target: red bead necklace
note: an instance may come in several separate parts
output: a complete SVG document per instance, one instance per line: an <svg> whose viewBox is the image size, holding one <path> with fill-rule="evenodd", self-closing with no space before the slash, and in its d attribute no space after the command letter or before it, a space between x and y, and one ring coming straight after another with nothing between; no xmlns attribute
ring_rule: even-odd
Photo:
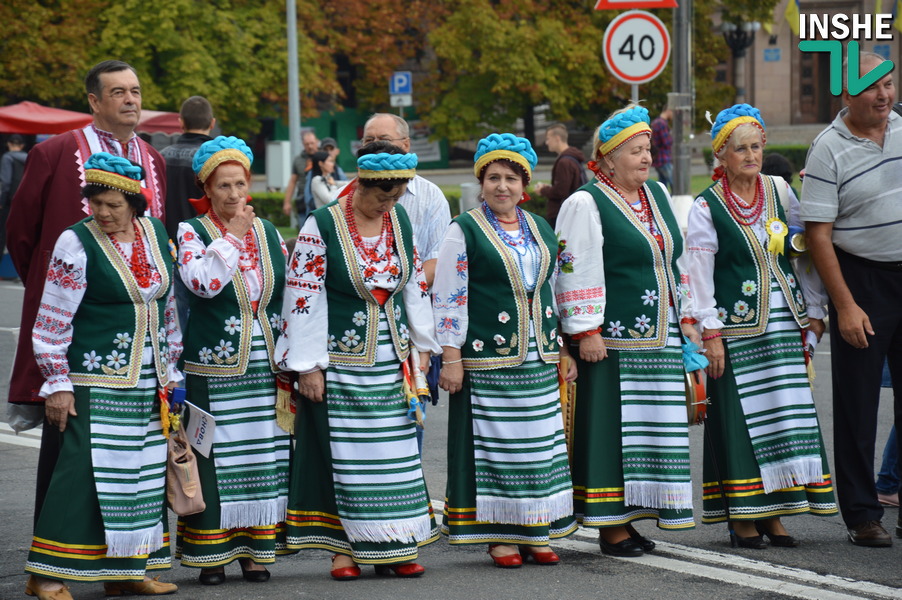
<svg viewBox="0 0 902 600"><path fill-rule="evenodd" d="M388 212L382 214L382 229L378 239L374 242L367 242L360 236L353 210L353 200L356 193L356 189L347 196L345 207L346 221L352 241L361 259L377 273L384 273L392 267L392 249L394 245L394 236L391 224L391 220ZM385 253L380 256L377 251L379 247L384 244ZM381 269L376 269L375 265L384 260L385 264Z"/></svg>
<svg viewBox="0 0 902 600"><path fill-rule="evenodd" d="M725 202L729 211L733 217L740 225L749 226L757 222L762 213L764 204L764 193L762 177L758 175L754 200L750 205L741 198L733 193L729 185L728 178L726 173L721 180L724 192Z"/></svg>
<svg viewBox="0 0 902 600"><path fill-rule="evenodd" d="M151 266L146 256L145 247L138 223L133 220L134 233L135 239L132 244L131 258L127 257L114 234L109 235L110 238L117 250L124 260L129 264L131 272L140 288L145 289L149 287L155 279L159 281L159 275Z"/></svg>
<svg viewBox="0 0 902 600"><path fill-rule="evenodd" d="M250 228L243 238L244 249L240 251L239 264L239 270L244 271L255 270L258 266L259 258L259 254L253 228ZM223 237L226 235L227 229L218 216L212 209L209 213L211 219L218 229Z"/></svg>
<svg viewBox="0 0 902 600"><path fill-rule="evenodd" d="M653 221L650 207L650 203L645 193L644 187L640 187L638 191L639 199L638 208L634 204L629 202L613 181L601 171L597 171L597 176L600 181L615 191L625 204L633 210L637 217L653 235L657 236Z"/></svg>

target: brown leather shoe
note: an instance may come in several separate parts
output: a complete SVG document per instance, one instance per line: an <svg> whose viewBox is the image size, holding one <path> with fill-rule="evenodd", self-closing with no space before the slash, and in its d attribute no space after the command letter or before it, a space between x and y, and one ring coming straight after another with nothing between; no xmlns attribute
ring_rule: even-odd
<svg viewBox="0 0 902 600"><path fill-rule="evenodd" d="M161 595L172 594L178 591L178 586L171 583L166 583L158 581L158 577L152 579L143 581L113 581L104 583L104 591L107 596L118 596L126 594L139 595Z"/></svg>
<svg viewBox="0 0 902 600"><path fill-rule="evenodd" d="M866 521L855 526L848 528L850 542L858 546L875 547L888 547L892 546L892 539L889 534L882 526L880 521Z"/></svg>
<svg viewBox="0 0 902 600"><path fill-rule="evenodd" d="M36 597L40 600L73 600L67 585L63 584L62 587L51 591L46 591L39 588L38 582L35 576L31 575L26 583L25 590L25 595Z"/></svg>

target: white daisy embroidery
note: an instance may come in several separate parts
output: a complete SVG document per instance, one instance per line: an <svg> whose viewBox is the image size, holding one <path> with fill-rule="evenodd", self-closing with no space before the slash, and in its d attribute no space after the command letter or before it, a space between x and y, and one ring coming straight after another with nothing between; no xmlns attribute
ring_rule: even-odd
<svg viewBox="0 0 902 600"><path fill-rule="evenodd" d="M281 316L277 313L272 313L270 320L271 327L275 329L281 329Z"/></svg>
<svg viewBox="0 0 902 600"><path fill-rule="evenodd" d="M625 326L622 326L620 321L615 321L609 322L609 326L608 330L612 337L622 337L622 333L625 329Z"/></svg>
<svg viewBox="0 0 902 600"><path fill-rule="evenodd" d="M160 327L159 331L158 332L158 340L160 344L165 344L167 341L167 336L165 327Z"/></svg>
<svg viewBox="0 0 902 600"><path fill-rule="evenodd" d="M129 333L117 333L114 342L119 349L127 349L132 341L132 339Z"/></svg>
<svg viewBox="0 0 902 600"><path fill-rule="evenodd" d="M352 321L356 326L363 326L366 322L366 315L363 311L358 311L353 314Z"/></svg>
<svg viewBox="0 0 902 600"><path fill-rule="evenodd" d="M506 339L501 335L500 334L496 334L493 338L497 345L502 345L506 343Z"/></svg>
<svg viewBox="0 0 902 600"><path fill-rule="evenodd" d="M510 315L505 311L503 311L498 314L498 319L502 324L507 323L510 319Z"/></svg>
<svg viewBox="0 0 902 600"><path fill-rule="evenodd" d="M225 322L225 326L224 330L231 335L241 331L241 320L234 316L230 316Z"/></svg>
<svg viewBox="0 0 902 600"><path fill-rule="evenodd" d="M649 290L645 289L645 294L641 296L644 305L654 306L654 304L658 299L657 295L656 290Z"/></svg>
<svg viewBox="0 0 902 600"><path fill-rule="evenodd" d="M400 306L396 305L394 308L395 321L400 320L401 316L401 310Z"/></svg>
<svg viewBox="0 0 902 600"><path fill-rule="evenodd" d="M635 319L636 325L635 325L638 330L643 333L650 328L650 318L643 314Z"/></svg>
<svg viewBox="0 0 902 600"><path fill-rule="evenodd" d="M328 344L328 350L332 350L337 347L337 343L336 339L334 335L330 335L329 337Z"/></svg>
<svg viewBox="0 0 902 600"><path fill-rule="evenodd" d="M739 316L743 316L747 315L749 311L749 307L748 303L740 300L735 303L733 308L733 312Z"/></svg>
<svg viewBox="0 0 902 600"><path fill-rule="evenodd" d="M553 311L550 305L545 309L545 314L546 318L551 318Z"/></svg>
<svg viewBox="0 0 902 600"><path fill-rule="evenodd" d="M353 330L347 330L345 331L341 341L348 347L353 347L357 345L361 339L359 335L356 334L356 330L352 329Z"/></svg>
<svg viewBox="0 0 902 600"><path fill-rule="evenodd" d="M205 364L209 364L213 357L213 351L206 347L203 347L199 352L199 359L201 363Z"/></svg>
<svg viewBox="0 0 902 600"><path fill-rule="evenodd" d="M115 369L119 368L127 363L127 356L125 353L121 353L116 350L112 350L110 354L106 356L108 366Z"/></svg>
<svg viewBox="0 0 902 600"><path fill-rule="evenodd" d="M483 350L484 346L484 342L478 339L473 341L472 346L474 350L475 351L480 352Z"/></svg>
<svg viewBox="0 0 902 600"><path fill-rule="evenodd" d="M219 345L215 346L215 350L220 358L229 358L232 352L234 352L231 341L226 341L221 338Z"/></svg>
<svg viewBox="0 0 902 600"><path fill-rule="evenodd" d="M787 281L792 288L796 287L797 283L796 278L792 275L788 275L787 277Z"/></svg>
<svg viewBox="0 0 902 600"><path fill-rule="evenodd" d="M403 324L400 324L398 329L400 337L400 338L405 340L409 338L409 330L407 326L408 325L401 323Z"/></svg>
<svg viewBox="0 0 902 600"><path fill-rule="evenodd" d="M747 280L742 283L742 291L743 295L748 296L752 296L756 293L757 289L757 284L753 281Z"/></svg>
<svg viewBox="0 0 902 600"><path fill-rule="evenodd" d="M725 321L728 317L728 313L725 307L719 307L715 310L717 310L717 319L721 321Z"/></svg>
<svg viewBox="0 0 902 600"><path fill-rule="evenodd" d="M797 303L800 307L804 307L805 306L803 294L802 294L801 290L797 290L796 295L796 299Z"/></svg>
<svg viewBox="0 0 902 600"><path fill-rule="evenodd" d="M84 353L85 362L83 362L83 366L85 366L89 372L96 368L100 368L100 358L93 349L90 353Z"/></svg>

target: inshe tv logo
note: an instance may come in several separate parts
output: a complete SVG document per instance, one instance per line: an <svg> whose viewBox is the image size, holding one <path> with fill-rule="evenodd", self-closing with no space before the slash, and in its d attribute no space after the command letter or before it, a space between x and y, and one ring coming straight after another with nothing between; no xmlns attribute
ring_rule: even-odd
<svg viewBox="0 0 902 600"><path fill-rule="evenodd" d="M894 16L890 14L837 14L831 15L799 14L800 50L806 52L830 52L830 93L835 96L841 95L843 90L843 42L847 40L847 88L850 95L854 96L859 94L889 73L894 69L894 62L887 59L862 77L860 73L860 64L859 59L860 47L859 40L869 41L892 40L891 28Z"/></svg>

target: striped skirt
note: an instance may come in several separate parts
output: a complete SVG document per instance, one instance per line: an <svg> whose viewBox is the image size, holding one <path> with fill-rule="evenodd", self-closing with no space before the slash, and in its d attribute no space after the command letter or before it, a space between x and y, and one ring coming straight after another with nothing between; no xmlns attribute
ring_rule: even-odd
<svg viewBox="0 0 902 600"><path fill-rule="evenodd" d="M703 523L715 523L727 520L725 505L732 520L755 520L809 512L818 515L832 515L838 512L831 477L805 366L800 330L779 287L774 282L772 286L770 315L764 334L751 338L725 339L725 374L718 379L708 379L707 390L711 400L705 430ZM726 503L721 495L720 478L726 491Z"/></svg>
<svg viewBox="0 0 902 600"><path fill-rule="evenodd" d="M54 579L83 581L143 580L146 570L168 569L171 565L168 526L165 509L165 476L166 442L161 430L156 376L152 361L152 351L148 337L145 342L140 380L134 389L115 389L78 386L74 388L76 417L70 416L62 439L60 453L37 524L25 568L26 572ZM134 555L122 555L134 547L145 547L144 552L134 551Z"/></svg>
<svg viewBox="0 0 902 600"><path fill-rule="evenodd" d="M496 543L546 546L550 538L566 537L577 529L573 513L572 488L564 436L556 365L545 364L540 358L532 335L527 357L522 366L482 371L467 371L462 390L451 397L449 419L449 467L442 531L452 544Z"/></svg>
<svg viewBox="0 0 902 600"><path fill-rule="evenodd" d="M218 378L187 375L187 400L215 416L216 422L213 447L209 458L196 453L206 508L202 513L180 518L178 522L176 554L183 566L208 568L227 564L239 558L249 558L258 563L273 563L277 554L287 554L284 523L288 489L289 436L276 425L275 412L276 387L263 334L258 321L254 320L254 332L249 363L245 374L237 377Z"/></svg>
<svg viewBox="0 0 902 600"><path fill-rule="evenodd" d="M329 367L326 372L325 402L315 403L303 398L297 409L295 459L292 463L288 515L288 547L292 550L318 548L352 556L359 564L380 564L412 561L418 557L418 547L438 540L438 535L422 472L416 440L415 423L406 416L407 406L401 387L401 368L390 338L384 312L380 312L378 347L375 366Z"/></svg>
<svg viewBox="0 0 902 600"><path fill-rule="evenodd" d="M680 334L675 322L671 322L667 345L663 350L621 351L609 349L607 358L594 364L580 360L577 346L570 349L577 363L578 375L571 442L571 468L574 485L574 506L577 519L585 527L617 527L642 519L655 519L660 529L685 529L694 527L689 466L688 435L684 394L684 374L680 350Z"/></svg>

